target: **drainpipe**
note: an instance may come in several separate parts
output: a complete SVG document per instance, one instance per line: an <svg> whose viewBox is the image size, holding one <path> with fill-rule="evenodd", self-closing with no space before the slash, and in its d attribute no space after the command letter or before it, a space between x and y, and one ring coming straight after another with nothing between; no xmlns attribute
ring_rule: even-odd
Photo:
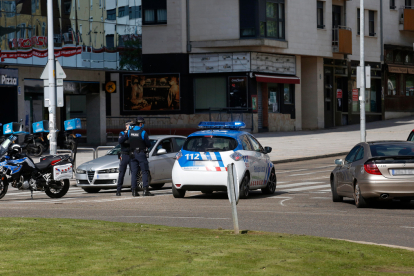
<svg viewBox="0 0 414 276"><path fill-rule="evenodd" d="M191 52L191 48L190 35L190 22L189 18L190 14L189 5L190 0L186 0L186 15L187 31L187 52Z"/></svg>
<svg viewBox="0 0 414 276"><path fill-rule="evenodd" d="M384 62L384 51L383 34L383 0L380 0L380 37L381 49L381 53L380 57L381 63L382 65Z"/></svg>

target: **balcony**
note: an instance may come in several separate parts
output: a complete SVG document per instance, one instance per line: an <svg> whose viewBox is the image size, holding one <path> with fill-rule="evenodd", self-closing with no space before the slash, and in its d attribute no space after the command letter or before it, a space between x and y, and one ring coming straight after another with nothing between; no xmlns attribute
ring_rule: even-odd
<svg viewBox="0 0 414 276"><path fill-rule="evenodd" d="M399 30L404 31L414 31L414 6L401 6L399 14L400 14L399 18L400 21Z"/></svg>
<svg viewBox="0 0 414 276"><path fill-rule="evenodd" d="M333 29L332 38L332 50L334 53L343 54L347 54L351 55L352 53L352 32L351 28L343 26L338 26Z"/></svg>

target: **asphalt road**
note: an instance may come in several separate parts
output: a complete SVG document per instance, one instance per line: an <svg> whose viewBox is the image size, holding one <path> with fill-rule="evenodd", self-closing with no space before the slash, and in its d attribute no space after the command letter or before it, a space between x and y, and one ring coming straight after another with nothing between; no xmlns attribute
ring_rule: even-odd
<svg viewBox="0 0 414 276"><path fill-rule="evenodd" d="M252 192L249 199L239 201L238 207L240 229L309 235L412 247L414 248L414 201L410 204L403 204L397 201L366 209L356 209L353 199L346 199L341 203L332 203L329 181L329 175L334 167L333 162L334 158L321 159L275 165L278 182L276 193L270 196L263 195L260 190ZM96 194L88 194L73 185L66 196L60 199L51 199L41 192L36 192L32 201L29 192L9 188L9 192L0 202L0 212L3 217L32 217L89 219L136 223L147 223L173 226L233 229L230 205L226 193L222 192L205 195L198 192L187 192L186 197L182 199L174 199L171 192L171 184L167 184L164 188L153 192L157 196L133 198L129 190L123 192L121 197L116 197L114 190L102 191Z"/></svg>

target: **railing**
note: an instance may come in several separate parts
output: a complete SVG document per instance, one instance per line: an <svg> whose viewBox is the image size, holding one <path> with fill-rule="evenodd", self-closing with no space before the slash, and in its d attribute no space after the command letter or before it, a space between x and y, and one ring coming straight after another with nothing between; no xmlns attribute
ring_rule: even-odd
<svg viewBox="0 0 414 276"><path fill-rule="evenodd" d="M108 149L112 149L116 146L98 146L95 150L95 154L94 159L100 158L99 157L99 150Z"/></svg>
<svg viewBox="0 0 414 276"><path fill-rule="evenodd" d="M245 122L247 128L249 116L251 118L250 122L251 128L252 133L254 129L254 122L252 108L211 108L211 107L208 109L209 113L209 121L223 121L221 120L228 121L238 121ZM212 114L218 114L217 118L213 120L213 118ZM226 113L224 114L228 116L223 116L222 113ZM230 116L230 118L227 117Z"/></svg>
<svg viewBox="0 0 414 276"><path fill-rule="evenodd" d="M336 53L351 54L352 54L352 29L348 27L344 26L337 26L332 29L332 51Z"/></svg>
<svg viewBox="0 0 414 276"><path fill-rule="evenodd" d="M96 153L95 155L96 150L93 148L79 148L78 146L77 150L80 151L78 150L88 151L92 151L92 156L94 160L95 158Z"/></svg>

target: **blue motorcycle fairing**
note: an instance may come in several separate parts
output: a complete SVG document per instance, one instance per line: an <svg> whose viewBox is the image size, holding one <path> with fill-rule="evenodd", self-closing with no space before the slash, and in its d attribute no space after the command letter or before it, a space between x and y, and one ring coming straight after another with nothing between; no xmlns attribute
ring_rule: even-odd
<svg viewBox="0 0 414 276"><path fill-rule="evenodd" d="M21 170L22 166L18 166L4 165L3 167L4 169L8 169L10 170L12 174L18 173Z"/></svg>

